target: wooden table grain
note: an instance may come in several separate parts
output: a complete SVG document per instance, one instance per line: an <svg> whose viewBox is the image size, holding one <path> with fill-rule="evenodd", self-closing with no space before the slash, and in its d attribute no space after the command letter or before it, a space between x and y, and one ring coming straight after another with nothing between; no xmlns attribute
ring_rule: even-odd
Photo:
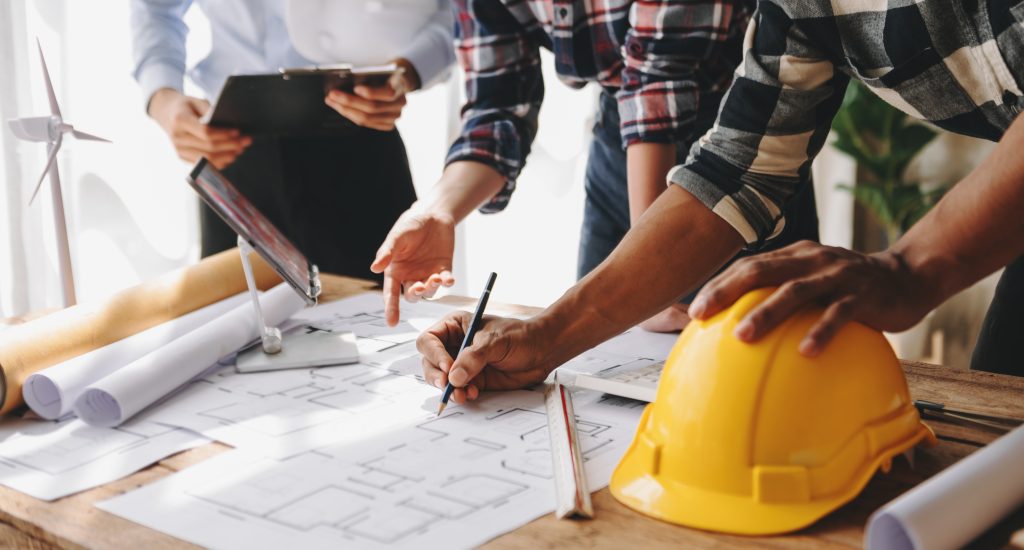
<svg viewBox="0 0 1024 550"><path fill-rule="evenodd" d="M871 513L892 499L995 439L997 434L954 424L928 421L940 438L935 448L917 450L914 469L899 459L889 474L878 474L856 499L805 530L789 535L770 537L748 537L724 535L685 528L649 519L617 503L606 488L593 495L596 519L585 521L557 520L550 514L489 542L486 547L496 549L592 548L677 547L704 549L743 548L824 548L848 549L862 547L864 527ZM61 549L187 549L195 546L99 510L93 504L153 482L230 449L225 445L214 443L172 456L119 481L48 503L0 486L0 548ZM905 362L903 366L913 398L942 402L951 407L1024 418L1024 379L986 373L955 370L933 365ZM1024 530L1024 512L1024 508L972 544L977 548L1024 547ZM324 301L332 300L368 291L374 286L364 281L339 277L324 276ZM490 310L496 313L531 313L531 308L497 305ZM445 298L448 303L471 306L473 299Z"/></svg>

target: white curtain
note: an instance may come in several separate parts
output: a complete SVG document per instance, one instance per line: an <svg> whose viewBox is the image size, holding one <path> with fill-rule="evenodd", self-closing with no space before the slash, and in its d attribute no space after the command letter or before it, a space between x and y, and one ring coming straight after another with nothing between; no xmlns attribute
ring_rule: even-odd
<svg viewBox="0 0 1024 550"><path fill-rule="evenodd" d="M183 180L189 166L178 160L162 132L144 113L138 89L131 77L131 49L127 3L76 2L69 0L5 0L0 3L0 91L0 167L4 188L0 203L0 316L16 315L61 305L49 193L44 189L30 207L28 199L45 163L45 144L20 142L11 133L5 121L15 117L47 115L48 109L36 41L42 45L63 116L78 129L114 140L112 145L66 139L58 156L79 302L97 301L120 289L194 261L198 254L196 199ZM209 42L199 32L197 43Z"/></svg>
<svg viewBox="0 0 1024 550"><path fill-rule="evenodd" d="M55 282L53 268L47 269L41 233L43 201L39 201L32 209L27 207L32 184L39 174L33 167L41 169L45 151L39 152L41 145L35 147L19 142L8 129L7 120L34 114L35 104L30 98L31 87L27 84L33 76L39 78L38 71L31 71L26 26L26 2L22 0L8 0L0 4L0 74L5 75L0 81L0 172L3 179L3 191L0 195L0 292L0 316L17 315L46 306L45 289L41 283L48 280Z"/></svg>

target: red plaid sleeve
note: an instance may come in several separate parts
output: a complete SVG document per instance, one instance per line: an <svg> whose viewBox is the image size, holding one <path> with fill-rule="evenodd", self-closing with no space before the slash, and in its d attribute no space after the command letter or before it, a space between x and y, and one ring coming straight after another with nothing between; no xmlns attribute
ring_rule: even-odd
<svg viewBox="0 0 1024 550"><path fill-rule="evenodd" d="M742 37L751 13L745 2L738 0L637 0L632 4L629 16L630 26L622 52L625 63L622 76L623 84L617 95L623 140L626 146L640 142L669 143L685 143L697 139L692 127L701 104L702 94L715 94L714 102L729 85L735 62L740 56Z"/></svg>
<svg viewBox="0 0 1024 550"><path fill-rule="evenodd" d="M467 100L462 112L462 131L449 150L447 162L471 160L489 165L506 177L506 184L502 191L480 209L484 212L498 212L506 206L515 187L515 181L524 165L537 130L537 119L544 92L538 47L530 39L528 32L510 10L529 8L524 2L510 8L495 0L456 0L456 55L466 75L465 86Z"/></svg>

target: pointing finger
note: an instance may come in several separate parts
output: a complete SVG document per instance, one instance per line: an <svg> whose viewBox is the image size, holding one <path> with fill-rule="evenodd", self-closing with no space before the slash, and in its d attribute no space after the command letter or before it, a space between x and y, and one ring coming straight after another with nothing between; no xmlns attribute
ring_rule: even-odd
<svg viewBox="0 0 1024 550"><path fill-rule="evenodd" d="M388 326L397 326L400 316L399 303L400 284L392 277L386 274L384 278L384 285L383 292L385 303L385 318Z"/></svg>

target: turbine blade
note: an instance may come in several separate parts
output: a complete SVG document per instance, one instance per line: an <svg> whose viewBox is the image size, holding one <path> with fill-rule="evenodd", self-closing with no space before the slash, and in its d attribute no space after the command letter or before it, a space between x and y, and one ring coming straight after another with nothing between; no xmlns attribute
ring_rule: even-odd
<svg viewBox="0 0 1024 550"><path fill-rule="evenodd" d="M55 94L54 90L41 45L37 37L37 45L39 52L46 86L48 95L48 98L52 115L62 118L59 106Z"/></svg>
<svg viewBox="0 0 1024 550"><path fill-rule="evenodd" d="M50 116L44 117L32 117L8 120L9 126L15 136L22 140L38 142L48 142L50 139Z"/></svg>
<svg viewBox="0 0 1024 550"><path fill-rule="evenodd" d="M31 205L34 201L48 173L55 163L56 156L60 149L60 143L57 143L51 150L47 160L46 166L39 179L28 204Z"/></svg>
<svg viewBox="0 0 1024 550"><path fill-rule="evenodd" d="M94 135L71 128L71 132L74 137L81 140L100 141L98 142L112 143L110 140Z"/></svg>

